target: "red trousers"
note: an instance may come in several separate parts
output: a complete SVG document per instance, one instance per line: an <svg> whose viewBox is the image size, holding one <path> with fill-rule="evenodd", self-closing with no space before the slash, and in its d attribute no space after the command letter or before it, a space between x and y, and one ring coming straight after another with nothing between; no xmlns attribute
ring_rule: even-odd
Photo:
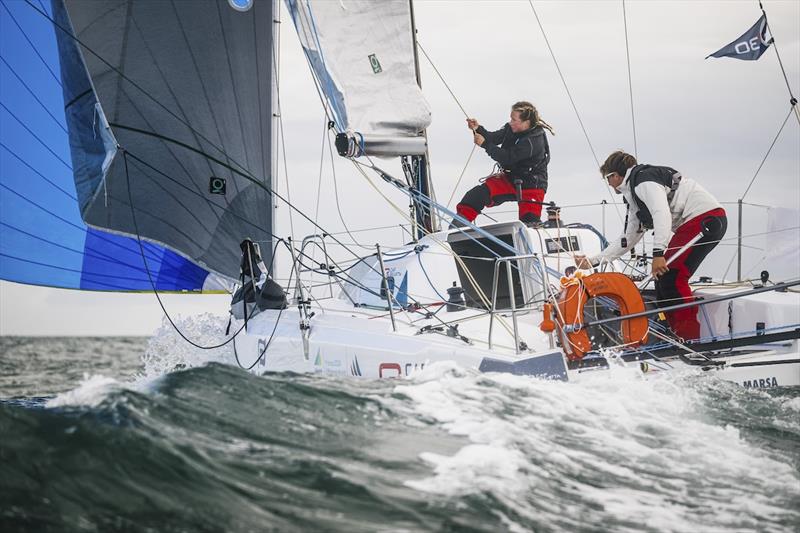
<svg viewBox="0 0 800 533"><path fill-rule="evenodd" d="M694 301L689 283L689 279L695 272L702 261L723 237L727 228L727 219L724 209L718 208L707 212L687 221L676 230L663 257L668 260L684 245L699 233L704 232L703 237L669 264L669 271L656 280L656 288L659 304L664 307L681 303ZM667 313L667 319L670 326L676 334L686 340L696 339L700 337L700 325L697 319L698 307L694 306L673 311Z"/></svg>
<svg viewBox="0 0 800 533"><path fill-rule="evenodd" d="M512 177L505 173L499 173L487 177L484 182L468 191L457 206L457 212L472 223L484 207L492 207L510 201L517 201L517 191ZM542 206L538 204L519 202L519 220L526 222L537 222L541 219ZM522 194L522 200L534 200L540 202L544 200L545 190L538 188L525 188L523 183Z"/></svg>

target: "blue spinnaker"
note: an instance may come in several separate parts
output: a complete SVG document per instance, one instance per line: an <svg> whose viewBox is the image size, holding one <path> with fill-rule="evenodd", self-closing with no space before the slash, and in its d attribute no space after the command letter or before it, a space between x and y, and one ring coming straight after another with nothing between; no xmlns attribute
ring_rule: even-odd
<svg viewBox="0 0 800 533"><path fill-rule="evenodd" d="M51 14L50 2L19 2L0 2L0 173L0 278L20 283L65 288L112 291L132 291L153 290L147 269L157 290L198 291L208 287L209 272L181 255L151 242L142 241L147 264L146 271L137 239L88 227L81 217L73 174L62 84L60 60L53 25L40 11Z"/></svg>

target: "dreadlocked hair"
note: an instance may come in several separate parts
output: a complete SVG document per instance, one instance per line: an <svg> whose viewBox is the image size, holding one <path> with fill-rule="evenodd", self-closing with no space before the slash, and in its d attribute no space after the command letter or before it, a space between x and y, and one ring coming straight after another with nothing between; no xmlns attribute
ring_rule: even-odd
<svg viewBox="0 0 800 533"><path fill-rule="evenodd" d="M521 121L529 120L532 126L533 127L540 126L548 130L551 135L555 135L553 128L546 122L542 119L540 114L536 108L532 103L525 101L520 101L512 105L512 112L515 111L519 112Z"/></svg>
<svg viewBox="0 0 800 533"><path fill-rule="evenodd" d="M600 173L605 176L606 175L613 172L621 176L625 175L628 169L636 165L637 161L635 157L621 150L618 150L609 155L606 160L600 168Z"/></svg>

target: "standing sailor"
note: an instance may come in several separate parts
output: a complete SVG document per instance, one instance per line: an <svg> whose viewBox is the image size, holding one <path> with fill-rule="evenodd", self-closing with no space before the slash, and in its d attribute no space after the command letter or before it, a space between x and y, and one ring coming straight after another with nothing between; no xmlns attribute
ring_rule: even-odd
<svg viewBox="0 0 800 533"><path fill-rule="evenodd" d="M704 259L716 246L725 234L727 227L726 213L718 201L696 181L682 177L680 173L669 167L638 164L635 157L620 150L611 154L600 168L600 172L617 194L622 194L627 210L623 234L600 253L592 257L576 256L576 263L579 268L589 268L602 262L618 259L640 241L646 230L654 229L652 272L654 277L659 305L663 307L693 300L689 279ZM697 317L697 306L671 311L667 316L670 327L680 337L687 340L700 338L700 327ZM666 262L682 247L701 232L703 236L667 266Z"/></svg>
<svg viewBox="0 0 800 533"><path fill-rule="evenodd" d="M497 131L488 131L473 118L467 118L468 128L472 130L474 143L484 148L486 152L500 167L500 171L485 178L481 184L469 190L457 206L457 213L472 223L484 207L499 205L505 202L519 200L519 219L528 225L540 223L543 199L547 189L547 166L550 160L550 152L545 129L553 134L552 128L542 119L537 110L530 102L520 101L512 106L509 122ZM517 195L521 190L521 200Z"/></svg>

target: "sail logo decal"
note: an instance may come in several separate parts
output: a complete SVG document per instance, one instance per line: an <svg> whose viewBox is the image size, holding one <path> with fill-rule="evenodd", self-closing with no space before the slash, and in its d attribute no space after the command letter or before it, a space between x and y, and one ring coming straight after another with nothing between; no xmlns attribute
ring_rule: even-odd
<svg viewBox="0 0 800 533"><path fill-rule="evenodd" d="M209 177L209 193L213 194L226 195L226 179L214 176Z"/></svg>
<svg viewBox="0 0 800 533"><path fill-rule="evenodd" d="M374 74L378 74L382 72L382 68L380 63L378 59L375 54L370 54L368 57Z"/></svg>
<svg viewBox="0 0 800 533"><path fill-rule="evenodd" d="M234 9L241 12L248 11L253 5L254 0L228 0L229 5Z"/></svg>

